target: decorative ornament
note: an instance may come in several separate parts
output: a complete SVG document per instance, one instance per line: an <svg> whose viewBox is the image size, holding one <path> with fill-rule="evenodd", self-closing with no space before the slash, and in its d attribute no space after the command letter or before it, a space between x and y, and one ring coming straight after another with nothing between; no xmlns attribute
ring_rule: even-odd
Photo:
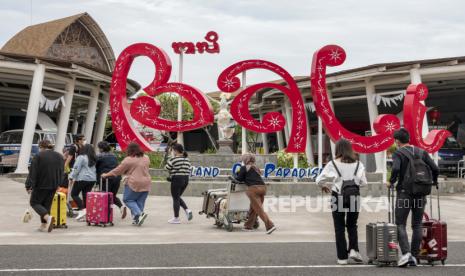
<svg viewBox="0 0 465 276"><path fill-rule="evenodd" d="M47 98L43 95L41 95L41 97L39 101L39 107L44 110L47 111L53 112L54 111L59 107L60 103L64 106L65 106L65 103L64 98L62 95L61 97L54 100L51 100Z"/></svg>

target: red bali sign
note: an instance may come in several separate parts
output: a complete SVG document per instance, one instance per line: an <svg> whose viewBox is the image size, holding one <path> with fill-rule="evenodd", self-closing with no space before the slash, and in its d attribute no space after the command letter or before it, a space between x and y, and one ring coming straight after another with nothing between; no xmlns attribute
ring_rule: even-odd
<svg viewBox="0 0 465 276"><path fill-rule="evenodd" d="M200 90L187 84L168 82L171 71L171 61L163 50L146 43L138 43L130 46L121 53L116 62L112 80L110 98L113 129L121 148L125 149L130 142L137 142L147 151L151 150L150 145L134 127L131 123L133 119L144 125L155 129L175 132L193 130L213 123L214 115L210 103ZM291 153L305 152L307 132L306 112L303 99L295 81L288 72L278 65L264 60L245 60L234 64L225 69L218 77L217 84L220 90L227 93L238 91L242 85L237 75L245 71L255 69L264 69L275 73L285 80L287 86L267 82L252 85L240 92L232 101L230 113L238 124L251 131L265 133L281 131L287 123L291 123L291 131L286 151ZM373 153L383 151L393 144L393 132L400 128L400 121L395 115L384 114L377 117L372 126L376 133L369 137L356 134L343 127L336 117L330 104L326 88L326 67L342 65L346 57L345 51L337 45L327 45L314 53L311 69L311 91L317 115L321 118L326 132L333 142L343 138L349 140L358 153ZM423 140L422 127L426 108L421 102L427 98L427 89L424 84L409 85L404 102L404 124L411 135L411 143L431 153L438 151L451 132L443 130L432 130ZM287 96L292 107L292 122L287 122L280 112L270 112L264 115L262 121L255 119L249 111L249 101L253 94L264 88L278 89ZM126 91L127 76L133 61L136 56L146 56L152 60L156 68L154 79L144 90L149 96L138 97L131 105L127 102ZM154 97L165 92L174 92L186 99L193 106L194 119L187 121L172 121L159 117L161 108L160 104ZM209 31L205 39L213 44L212 48L201 42L195 44L173 43L173 50L181 52L180 48L187 49L184 53L195 53L195 46L199 52L218 52L220 48L217 44L218 34Z"/></svg>
<svg viewBox="0 0 465 276"><path fill-rule="evenodd" d="M213 31L209 31L205 37L206 42L198 42L194 44L193 42L173 42L172 47L175 53L178 54L184 53L187 54L195 54L197 49L197 52L201 54L205 52L210 53L219 53L220 51L219 45L217 41L219 37L217 33Z"/></svg>

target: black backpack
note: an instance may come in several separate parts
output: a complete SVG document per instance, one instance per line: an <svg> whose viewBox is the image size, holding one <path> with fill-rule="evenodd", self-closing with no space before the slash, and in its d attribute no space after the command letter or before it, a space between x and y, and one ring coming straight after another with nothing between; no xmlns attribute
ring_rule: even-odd
<svg viewBox="0 0 465 276"><path fill-rule="evenodd" d="M345 208L349 208L350 206L351 201L351 197L356 197L357 199L360 195L360 186L355 183L355 179L354 178L350 180L343 180L343 181L340 193L342 197L343 203L343 207ZM341 177L341 174L334 161L335 160L331 160L336 171L339 177ZM357 165L354 173L354 177L355 177L358 171L360 162L358 161L357 160Z"/></svg>
<svg viewBox="0 0 465 276"><path fill-rule="evenodd" d="M408 159L408 164L405 173L403 177L402 186L409 194L416 196L425 196L431 194L431 190L433 184L431 168L423 161L422 156L423 152L421 149L415 150L415 147L412 146L412 153L406 148L404 147L399 150L399 152Z"/></svg>

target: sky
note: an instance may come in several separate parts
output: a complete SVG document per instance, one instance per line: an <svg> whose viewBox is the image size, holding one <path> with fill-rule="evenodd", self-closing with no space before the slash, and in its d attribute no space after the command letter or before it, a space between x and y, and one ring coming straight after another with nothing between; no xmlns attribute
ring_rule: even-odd
<svg viewBox="0 0 465 276"><path fill-rule="evenodd" d="M94 18L106 34L117 57L124 48L134 43L141 42L151 43L165 50L170 57L173 65L171 81L178 81L178 57L171 48L171 43L177 41L204 41L205 34L212 29L219 34L220 54L185 55L183 81L205 92L217 91L216 80L221 71L233 63L248 59L264 59L278 64L295 76L309 76L312 55L318 49L328 44L338 44L346 50L347 58L344 64L329 71L330 72L378 63L458 56L465 56L465 1L460 0L450 1L405 1L392 0L388 1L360 0L356 1L272 0L236 0L230 1L197 0L0 0L0 44L4 45L13 35L29 25L87 12ZM129 76L144 86L153 79L154 65L146 58L140 57L134 63ZM247 72L247 84L280 78L272 73L261 70L255 70Z"/></svg>

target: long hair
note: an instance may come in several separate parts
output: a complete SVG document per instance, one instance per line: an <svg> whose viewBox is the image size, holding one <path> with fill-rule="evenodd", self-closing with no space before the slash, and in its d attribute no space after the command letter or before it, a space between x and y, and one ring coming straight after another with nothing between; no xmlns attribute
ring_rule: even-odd
<svg viewBox="0 0 465 276"><path fill-rule="evenodd" d="M86 144L79 149L79 155L86 155L88 158L88 165L89 167L93 167L96 163L96 159L97 159L95 151L92 145L90 144Z"/></svg>
<svg viewBox="0 0 465 276"><path fill-rule="evenodd" d="M255 165L256 159L254 155L250 154L244 154L242 157L242 161L246 167L247 172L248 171L251 169L255 170L260 176L261 174L260 169Z"/></svg>
<svg viewBox="0 0 465 276"><path fill-rule="evenodd" d="M346 163L352 163L356 162L357 159L354 150L353 152L352 144L347 140L345 139L341 139L336 143L335 148L336 153L335 154L336 158L340 158L341 162Z"/></svg>
<svg viewBox="0 0 465 276"><path fill-rule="evenodd" d="M129 144L126 150L127 156L134 157L141 157L145 154L144 153L139 144L133 142Z"/></svg>
<svg viewBox="0 0 465 276"><path fill-rule="evenodd" d="M188 157L188 155L186 151L184 149L183 145L178 143L171 145L171 147L172 149L177 152L183 154L183 157L186 158Z"/></svg>
<svg viewBox="0 0 465 276"><path fill-rule="evenodd" d="M45 139L43 140L41 140L38 145L40 147L38 148L47 149L53 149L54 147L54 146L49 140Z"/></svg>

